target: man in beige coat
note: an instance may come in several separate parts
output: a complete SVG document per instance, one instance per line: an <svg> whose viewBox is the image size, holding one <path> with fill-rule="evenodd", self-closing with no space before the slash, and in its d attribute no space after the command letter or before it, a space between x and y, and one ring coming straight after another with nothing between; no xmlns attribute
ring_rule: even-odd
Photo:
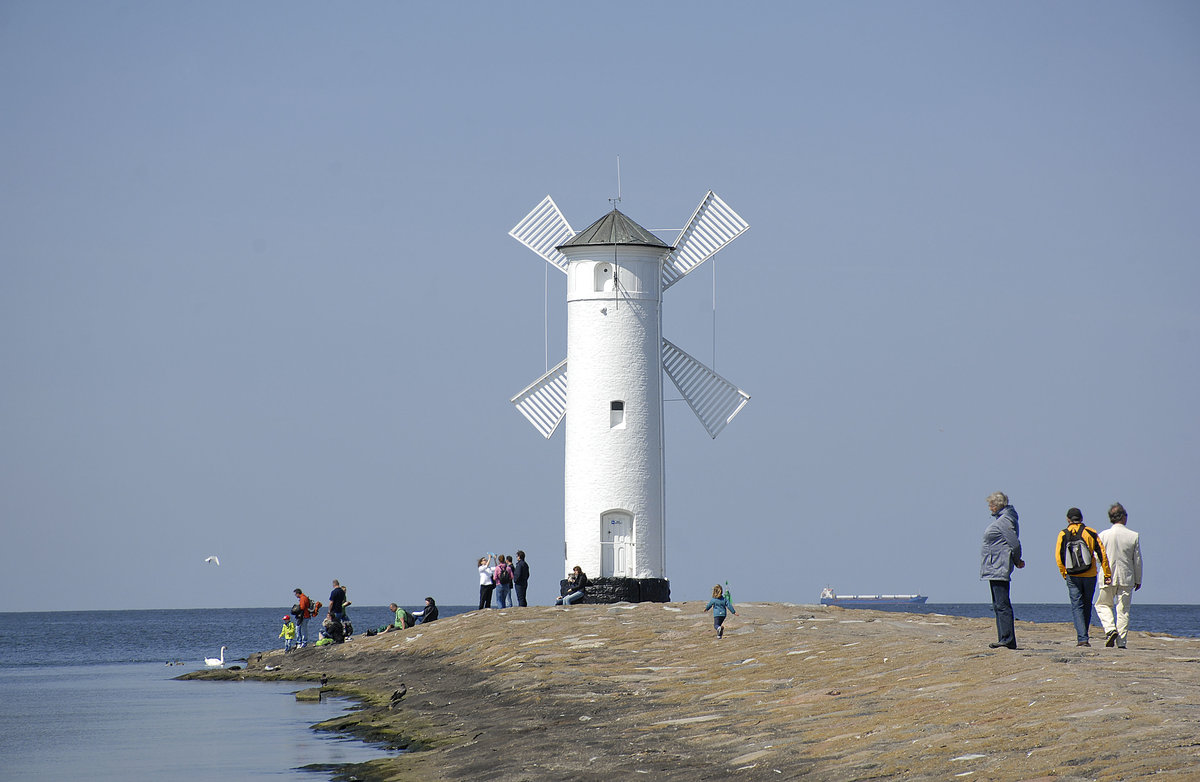
<svg viewBox="0 0 1200 782"><path fill-rule="evenodd" d="M1095 608L1106 635L1106 647L1126 648L1132 592L1141 588L1143 565L1139 534L1127 528L1127 512L1120 503L1114 503L1109 510L1110 528L1099 534L1101 543L1108 557L1112 573L1111 584L1107 580L1097 591L1095 598Z"/></svg>

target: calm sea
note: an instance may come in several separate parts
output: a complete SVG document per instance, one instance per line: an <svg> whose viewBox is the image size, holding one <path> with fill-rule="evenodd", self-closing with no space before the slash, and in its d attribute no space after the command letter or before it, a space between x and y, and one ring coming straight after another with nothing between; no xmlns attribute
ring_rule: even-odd
<svg viewBox="0 0 1200 782"><path fill-rule="evenodd" d="M354 704L337 698L317 703L296 701L294 693L308 685L274 682L175 681L177 675L203 668L204 657L217 657L223 644L227 666L241 664L250 653L282 647L278 636L286 609L247 609L0 613L0 779L43 780L174 780L178 782L279 778L330 779L333 772L307 770L387 756L389 750L346 737L310 730L312 725L343 713ZM351 609L357 633L386 623L390 615L386 607ZM470 607L439 606L443 618L464 612Z"/></svg>
<svg viewBox="0 0 1200 782"><path fill-rule="evenodd" d="M227 645L226 665L242 663L248 654L281 646L278 637L284 609L160 610L84 612L0 613L0 778L30 780L88 779L93 780L170 779L179 782L281 778L330 779L332 772L304 770L363 761L386 755L389 750L348 738L312 731L309 726L344 712L353 704L335 699L314 703L296 701L293 694L304 685L290 683L175 681L177 675L203 667L203 660ZM1148 605L1134 603L1131 629L1200 638L1200 606ZM1022 621L1071 623L1069 608L1064 604L1016 604L1015 613ZM891 609L974 617L991 616L989 604L931 604ZM356 607L351 613L358 632L388 623L387 608ZM443 618L470 610L467 606L441 606Z"/></svg>

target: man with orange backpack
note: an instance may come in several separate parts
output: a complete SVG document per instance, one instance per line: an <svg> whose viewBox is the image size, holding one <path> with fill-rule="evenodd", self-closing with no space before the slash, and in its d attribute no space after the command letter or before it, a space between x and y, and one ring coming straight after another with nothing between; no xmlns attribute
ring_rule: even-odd
<svg viewBox="0 0 1200 782"><path fill-rule="evenodd" d="M296 647L301 648L307 646L306 624L308 619L317 615L321 606L320 601L314 604L311 600L300 588L295 588L296 603L292 606L292 614L295 620L296 628Z"/></svg>

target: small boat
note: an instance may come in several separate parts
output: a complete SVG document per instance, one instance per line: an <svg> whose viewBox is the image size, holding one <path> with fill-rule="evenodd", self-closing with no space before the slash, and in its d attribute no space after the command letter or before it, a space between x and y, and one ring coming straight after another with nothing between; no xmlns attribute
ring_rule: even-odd
<svg viewBox="0 0 1200 782"><path fill-rule="evenodd" d="M826 587L821 591L820 604L827 605L858 607L867 607L885 605L923 604L928 600L927 596L917 594L903 595L839 595L833 591L831 587Z"/></svg>

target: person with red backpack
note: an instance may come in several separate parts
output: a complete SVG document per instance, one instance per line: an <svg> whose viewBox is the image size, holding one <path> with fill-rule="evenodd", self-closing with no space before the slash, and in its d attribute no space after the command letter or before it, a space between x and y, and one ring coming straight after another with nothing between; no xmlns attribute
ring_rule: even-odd
<svg viewBox="0 0 1200 782"><path fill-rule="evenodd" d="M317 615L321 606L321 602L314 603L299 587L293 590L297 601L292 607L292 615L295 621L296 629L296 648L306 647L308 642L306 630L307 619Z"/></svg>
<svg viewBox="0 0 1200 782"><path fill-rule="evenodd" d="M513 607L512 590L514 579L514 573L512 565L508 563L506 555L500 554L497 559L497 564L494 569L493 580L499 608Z"/></svg>

